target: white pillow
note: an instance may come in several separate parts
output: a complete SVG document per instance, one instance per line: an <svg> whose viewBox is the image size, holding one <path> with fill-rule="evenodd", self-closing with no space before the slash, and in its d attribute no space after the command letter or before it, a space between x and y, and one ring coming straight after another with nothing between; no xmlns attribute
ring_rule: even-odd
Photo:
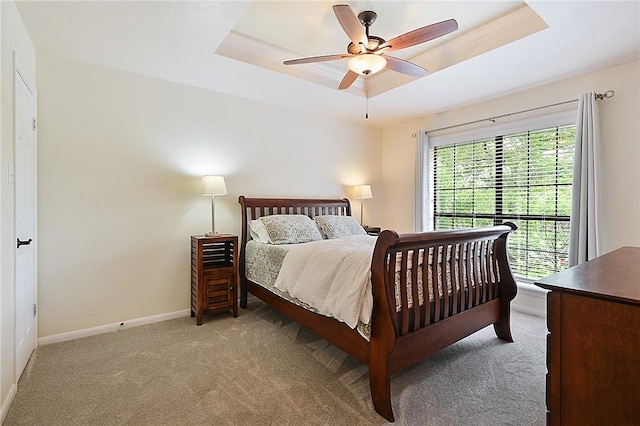
<svg viewBox="0 0 640 426"><path fill-rule="evenodd" d="M322 237L314 221L305 215L270 215L259 218L267 233L268 242L275 245L282 244L291 244L302 243L312 241L322 240Z"/></svg>
<svg viewBox="0 0 640 426"><path fill-rule="evenodd" d="M261 220L257 219L258 220L251 220L249 223L249 231L252 238L257 241L265 244L270 243L268 233Z"/></svg>
<svg viewBox="0 0 640 426"><path fill-rule="evenodd" d="M315 221L326 239L332 239L355 235L366 235L366 233L362 226L351 216L323 215L315 216Z"/></svg>

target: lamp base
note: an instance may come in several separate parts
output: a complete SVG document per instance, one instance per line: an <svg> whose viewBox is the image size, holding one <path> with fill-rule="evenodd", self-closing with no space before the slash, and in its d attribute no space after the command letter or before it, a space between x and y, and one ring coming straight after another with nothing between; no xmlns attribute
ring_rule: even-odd
<svg viewBox="0 0 640 426"><path fill-rule="evenodd" d="M213 232L208 232L204 235L208 237L212 236L221 235L216 231L211 231Z"/></svg>

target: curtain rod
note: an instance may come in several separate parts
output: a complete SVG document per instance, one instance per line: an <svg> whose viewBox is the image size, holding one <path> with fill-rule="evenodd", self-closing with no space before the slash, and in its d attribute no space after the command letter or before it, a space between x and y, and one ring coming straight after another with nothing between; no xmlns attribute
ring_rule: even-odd
<svg viewBox="0 0 640 426"><path fill-rule="evenodd" d="M495 122L496 119L508 117L510 116L543 109L562 105L576 102L580 99L574 99L566 101L542 106L520 111L487 118L463 123L450 126L427 130L427 132L434 132L463 126L482 122L487 121ZM614 90L609 90L604 93L595 95L595 100L602 100L606 98L612 98L615 94ZM415 138L416 134L411 135Z"/></svg>

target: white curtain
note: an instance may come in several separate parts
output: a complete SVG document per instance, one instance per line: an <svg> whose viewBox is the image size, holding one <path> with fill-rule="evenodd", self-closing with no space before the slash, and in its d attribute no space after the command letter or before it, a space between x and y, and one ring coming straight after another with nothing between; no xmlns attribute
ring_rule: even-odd
<svg viewBox="0 0 640 426"><path fill-rule="evenodd" d="M573 189L569 244L569 266L573 266L583 263L596 257L601 254L599 229L597 223L599 216L599 193L598 189L600 170L599 166L600 150L600 139L598 109L594 92L590 92L580 96L576 126L576 138L573 177Z"/></svg>
<svg viewBox="0 0 640 426"><path fill-rule="evenodd" d="M416 134L415 196L414 230L418 232L433 230L431 210L431 191L430 186L429 153L431 148L428 133L424 130L419 130Z"/></svg>

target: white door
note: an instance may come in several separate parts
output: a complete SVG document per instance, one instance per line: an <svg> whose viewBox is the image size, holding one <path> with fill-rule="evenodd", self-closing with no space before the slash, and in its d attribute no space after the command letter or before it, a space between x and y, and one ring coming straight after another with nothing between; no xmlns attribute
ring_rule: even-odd
<svg viewBox="0 0 640 426"><path fill-rule="evenodd" d="M35 99L34 95L16 68L14 82L15 104L14 108L15 116L15 232L16 237L15 276L16 378L20 377L36 345L37 332L36 321L36 302L37 296L36 285L36 260L36 167Z"/></svg>

